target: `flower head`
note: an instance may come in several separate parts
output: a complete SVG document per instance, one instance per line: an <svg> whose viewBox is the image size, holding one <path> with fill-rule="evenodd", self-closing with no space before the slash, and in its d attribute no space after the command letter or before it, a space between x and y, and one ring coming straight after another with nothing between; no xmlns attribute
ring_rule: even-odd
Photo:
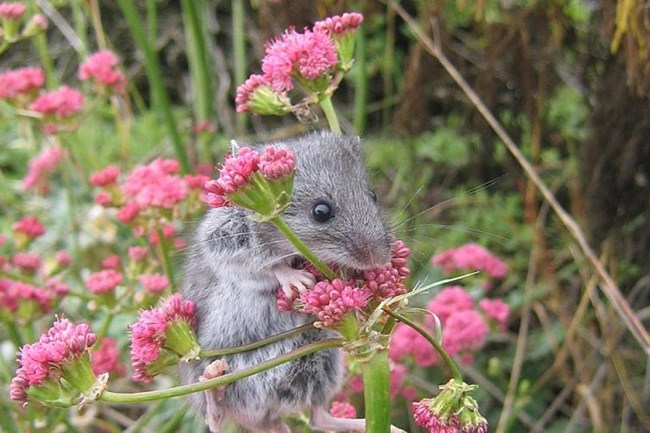
<svg viewBox="0 0 650 433"><path fill-rule="evenodd" d="M63 119L68 118L76 114L82 109L84 102L84 97L82 93L77 90L62 85L59 89L43 93L30 105L30 109L46 116L50 116L59 119Z"/></svg>
<svg viewBox="0 0 650 433"><path fill-rule="evenodd" d="M259 170L266 179L277 179L285 177L293 173L295 169L295 155L286 149L278 148L274 146L267 146L259 161Z"/></svg>
<svg viewBox="0 0 650 433"><path fill-rule="evenodd" d="M23 180L23 186L26 190L37 189L42 192L47 191L48 187L46 178L50 173L54 171L58 164L63 159L64 153L63 147L55 146L50 146L45 148L35 157L29 161L27 174Z"/></svg>
<svg viewBox="0 0 650 433"><path fill-rule="evenodd" d="M10 321L29 322L40 316L49 312L59 298L67 293L67 286L60 287L56 282L50 282L46 287L42 288L23 282L6 279L0 279L0 319Z"/></svg>
<svg viewBox="0 0 650 433"><path fill-rule="evenodd" d="M353 405L347 402L333 401L331 405L330 414L337 418L347 418L349 419L357 417L356 409Z"/></svg>
<svg viewBox="0 0 650 433"><path fill-rule="evenodd" d="M302 307L302 312L315 315L318 319L320 327L334 327L341 323L348 312L356 310L360 310L367 306L369 298L368 292L358 288L351 282L339 279L331 281L323 281L316 283L312 289L305 292L301 295L300 300Z"/></svg>
<svg viewBox="0 0 650 433"><path fill-rule="evenodd" d="M27 252L23 253L17 253L13 255L13 264L20 269L25 272L30 273L34 273L40 268L41 264L41 257L34 253Z"/></svg>
<svg viewBox="0 0 650 433"><path fill-rule="evenodd" d="M136 262L142 262L147 257L148 253L148 249L145 247L135 246L133 246L128 248L128 254L131 259Z"/></svg>
<svg viewBox="0 0 650 433"><path fill-rule="evenodd" d="M41 68L25 67L0 73L0 99L14 101L21 98L30 100L44 84L45 80L45 74Z"/></svg>
<svg viewBox="0 0 650 433"><path fill-rule="evenodd" d="M401 323L396 326L390 342L389 353L390 358L395 361L401 361L408 356L412 356L416 364L422 367L428 367L436 363L439 358L437 354L429 342L410 326Z"/></svg>
<svg viewBox="0 0 650 433"><path fill-rule="evenodd" d="M196 358L200 350L193 329L196 325L195 307L192 301L183 301L180 294L175 294L161 307L143 311L137 322L130 326L131 334L131 359L134 370L133 380L147 382L164 369L181 361L187 361Z"/></svg>
<svg viewBox="0 0 650 433"><path fill-rule="evenodd" d="M510 307L506 303L499 299L484 299L479 302L479 305L487 317L496 323L500 331L505 331L508 319L510 315Z"/></svg>
<svg viewBox="0 0 650 433"><path fill-rule="evenodd" d="M96 186L105 186L113 184L117 179L119 175L119 168L115 166L109 165L103 169L92 174L89 180L91 185Z"/></svg>
<svg viewBox="0 0 650 433"><path fill-rule="evenodd" d="M117 56L112 52L108 50L102 50L91 55L79 68L79 78L83 81L91 80L110 92L116 93L120 93L124 92L126 82L126 78L123 73L116 69L118 62Z"/></svg>
<svg viewBox="0 0 650 433"><path fill-rule="evenodd" d="M270 80L265 76L253 74L242 84L236 89L236 112L250 112L263 115L282 115L291 111L291 104L285 92L277 92L274 90Z"/></svg>
<svg viewBox="0 0 650 433"><path fill-rule="evenodd" d="M185 199L187 195L187 186L181 177L176 174L178 170L178 162L174 160L157 159L147 165L141 165L135 168L126 180L123 186L123 193L141 209L153 206L167 209L171 209L178 203Z"/></svg>
<svg viewBox="0 0 650 433"><path fill-rule="evenodd" d="M389 264L383 268L369 270L364 272L365 286L375 298L382 300L406 293L404 282L410 271L406 265L410 254L410 249L406 247L401 240L396 240L392 246L391 251L391 260Z"/></svg>
<svg viewBox="0 0 650 433"><path fill-rule="evenodd" d="M443 325L445 324L449 316L456 312L460 311L473 310L473 301L471 295L461 286L450 286L445 288L435 295L427 305L427 309L437 315Z"/></svg>
<svg viewBox="0 0 650 433"><path fill-rule="evenodd" d="M23 218L17 222L13 224L12 228L15 233L19 233L29 238L33 239L39 237L45 233L45 229L42 223L34 216L28 216Z"/></svg>
<svg viewBox="0 0 650 433"><path fill-rule="evenodd" d="M125 366L119 362L120 354L120 350L115 339L108 337L104 337L99 345L91 354L91 363L94 374L99 375L105 373L113 373L117 375L123 375L126 371Z"/></svg>
<svg viewBox="0 0 650 433"><path fill-rule="evenodd" d="M445 272L450 272L454 270L477 270L482 271L492 278L503 278L507 272L507 267L504 262L480 245L470 243L462 246L456 249L451 249L443 252L437 255L432 258L432 264L442 267Z"/></svg>
<svg viewBox="0 0 650 433"><path fill-rule="evenodd" d="M64 318L58 318L47 332L43 334L35 344L27 344L22 347L18 361L19 367L11 384L10 394L13 401L26 403L29 397L47 404L67 406L73 404L81 394L89 398L100 393L103 388L90 369L90 361L89 350L96 341L96 335L90 332L90 325L83 323L76 325Z"/></svg>
<svg viewBox="0 0 650 433"><path fill-rule="evenodd" d="M92 274L86 279L86 285L91 293L98 294L105 294L112 293L118 285L123 281L123 275L114 269L104 269L106 270L99 271Z"/></svg>
<svg viewBox="0 0 650 433"><path fill-rule="evenodd" d="M26 6L19 2L2 2L0 5L0 16L3 20L14 21L20 21L22 18L26 10Z"/></svg>
<svg viewBox="0 0 650 433"><path fill-rule="evenodd" d="M324 32L330 35L340 35L348 32L355 31L359 28L363 21L363 14L353 12L351 13L344 13L340 16L336 15L317 22L314 25L314 30Z"/></svg>
<svg viewBox="0 0 650 433"><path fill-rule="evenodd" d="M443 338L442 345L445 350L452 356L464 351L479 350L484 343L489 330L487 325L480 314L474 310L464 310L455 312L449 316L443 329Z"/></svg>
<svg viewBox="0 0 650 433"><path fill-rule="evenodd" d="M138 279L145 289L154 294L159 294L163 292L169 285L169 280L166 275L158 274L143 274L138 277Z"/></svg>
<svg viewBox="0 0 650 433"><path fill-rule="evenodd" d="M451 379L447 384L439 386L441 391L435 398L426 398L418 402L413 403L413 410L414 418L417 424L426 428L429 433L487 433L487 421L480 415L476 401L468 394L478 387Z"/></svg>

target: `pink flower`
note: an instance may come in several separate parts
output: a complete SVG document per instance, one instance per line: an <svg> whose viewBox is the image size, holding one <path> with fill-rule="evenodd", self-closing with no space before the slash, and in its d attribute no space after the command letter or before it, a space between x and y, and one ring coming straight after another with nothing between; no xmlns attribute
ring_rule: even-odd
<svg viewBox="0 0 650 433"><path fill-rule="evenodd" d="M19 21L23 16L26 10L26 6L19 2L4 2L0 4L0 17L6 20L11 21Z"/></svg>
<svg viewBox="0 0 650 433"><path fill-rule="evenodd" d="M404 285L405 278L410 274L410 270L406 265L410 252L401 240L396 240L391 249L392 253L391 262L384 268L370 270L364 272L365 286L375 298L381 300L406 293L406 289Z"/></svg>
<svg viewBox="0 0 650 433"><path fill-rule="evenodd" d="M237 112L250 112L255 114L268 115L282 115L291 112L292 108L290 100L285 92L277 92L272 85L269 77L253 74L241 85L237 88L236 97L236 108Z"/></svg>
<svg viewBox="0 0 650 433"><path fill-rule="evenodd" d="M183 178L187 185L190 189L199 190L203 190L204 185L210 178L205 175L198 174L196 175L184 175Z"/></svg>
<svg viewBox="0 0 650 433"><path fill-rule="evenodd" d="M62 250L60 250L56 252L55 257L56 262L59 267L65 267L71 264L71 259L67 252Z"/></svg>
<svg viewBox="0 0 650 433"><path fill-rule="evenodd" d="M107 269L91 274L86 280L86 285L91 293L102 294L110 293L122 282L123 278L122 274L113 269Z"/></svg>
<svg viewBox="0 0 650 433"><path fill-rule="evenodd" d="M433 365L438 360L438 356L429 342L416 331L406 325L399 323L396 327L390 342L389 353L389 357L393 360L398 362L411 355L415 361L419 366L426 367Z"/></svg>
<svg viewBox="0 0 650 433"><path fill-rule="evenodd" d="M46 176L54 170L64 155L64 150L58 146L51 146L45 148L35 157L29 162L28 166L29 168L28 173L23 180L23 187L27 190L37 188L41 190L47 190Z"/></svg>
<svg viewBox="0 0 650 433"><path fill-rule="evenodd" d="M112 269L116 270L120 268L121 264L121 260L119 256L117 255L111 255L102 260L101 265L103 269Z"/></svg>
<svg viewBox="0 0 650 433"><path fill-rule="evenodd" d="M199 133L212 133L216 131L216 127L214 123L209 120L204 120L202 121L197 123L193 125L192 130L194 132L198 134Z"/></svg>
<svg viewBox="0 0 650 433"><path fill-rule="evenodd" d="M292 152L285 149L280 149L273 146L267 146L260 158L259 165L259 169L263 176L268 179L277 179L290 175L295 169L295 156Z"/></svg>
<svg viewBox="0 0 650 433"><path fill-rule="evenodd" d="M140 212L140 207L137 203L133 202L127 202L118 212L117 217L119 221L125 224L131 223L138 216Z"/></svg>
<svg viewBox="0 0 650 433"><path fill-rule="evenodd" d="M271 88L271 84L269 80L263 76L253 74L242 84L237 88L235 101L236 103L236 112L245 112L249 111L249 104L254 94L259 88L264 87Z"/></svg>
<svg viewBox="0 0 650 433"><path fill-rule="evenodd" d="M415 422L419 425L428 429L428 433L461 433L460 422L456 416L452 416L447 419L441 419L436 415L430 406L431 399L423 399L422 401L413 403L413 413Z"/></svg>
<svg viewBox="0 0 650 433"><path fill-rule="evenodd" d="M427 306L427 309L437 315L443 325L445 324L449 316L455 312L473 309L473 301L469 293L461 286L451 286L445 288L433 297Z"/></svg>
<svg viewBox="0 0 650 433"><path fill-rule="evenodd" d="M17 267L26 272L30 273L34 273L40 268L41 264L41 260L39 256L33 253L25 252L27 253L18 253L14 254L13 259L13 264Z"/></svg>
<svg viewBox="0 0 650 433"><path fill-rule="evenodd" d="M175 294L161 307L143 311L137 322L130 326L131 334L131 359L134 370L133 379L137 381L148 382L165 366L156 364L160 357L165 363L163 352L167 355L175 355L180 359L191 359L197 356L200 349L192 330L196 326L195 305L190 301L183 301L180 294ZM182 338L178 338L181 334L185 334ZM169 332L172 328L174 332Z"/></svg>
<svg viewBox="0 0 650 433"><path fill-rule="evenodd" d="M90 184L94 186L106 186L114 183L119 175L119 169L118 167L110 165L99 171L92 174L90 178Z"/></svg>
<svg viewBox="0 0 650 433"><path fill-rule="evenodd" d="M112 52L107 50L102 50L91 55L79 68L79 78L83 81L92 80L99 84L116 93L121 93L125 90L126 78L123 73L116 69L118 62L116 55Z"/></svg>
<svg viewBox="0 0 650 433"><path fill-rule="evenodd" d="M479 302L480 307L484 311L486 316L494 321L498 326L499 330L505 331L508 319L509 319L510 311L509 305L499 299L484 299Z"/></svg>
<svg viewBox="0 0 650 433"><path fill-rule="evenodd" d="M42 289L23 282L4 279L0 281L0 309L4 309L13 313L20 311L21 305L25 305L32 301L32 305L36 307L37 311L42 314L49 312L58 294L49 289ZM32 314L33 308L28 307L23 310L31 312L29 316L20 317L20 319L27 320L33 319Z"/></svg>
<svg viewBox="0 0 650 433"><path fill-rule="evenodd" d="M493 278L503 278L507 272L507 268L504 262L497 257L493 255L486 249L479 245L470 243L462 246L456 249L451 249L437 255L432 258L432 263L443 268L447 273L457 269L460 270L478 270L486 273Z"/></svg>
<svg viewBox="0 0 650 433"><path fill-rule="evenodd" d="M146 247L134 246L133 247L129 247L128 252L129 257L135 262L143 262L148 254L148 250Z"/></svg>
<svg viewBox="0 0 650 433"><path fill-rule="evenodd" d="M176 204L185 199L187 195L187 187L184 181L179 177L175 175L179 168L178 162L174 160L157 159L147 165L142 165L135 168L126 180L123 186L124 194L138 205L142 209L152 206L170 209Z"/></svg>
<svg viewBox="0 0 650 433"><path fill-rule="evenodd" d="M45 77L43 70L39 68L27 67L4 72L0 74L0 99L9 100L13 100L22 96L28 97L34 94L44 85Z"/></svg>
<svg viewBox="0 0 650 433"><path fill-rule="evenodd" d="M120 354L120 350L115 339L109 337L105 337L91 355L91 361L92 369L95 375L99 375L103 373L113 373L117 375L123 375L126 371L125 366L119 362Z"/></svg>
<svg viewBox="0 0 650 433"><path fill-rule="evenodd" d="M140 282L146 289L152 293L157 294L161 293L169 286L169 282L168 278L164 275L160 274L145 274L138 277Z"/></svg>
<svg viewBox="0 0 650 433"><path fill-rule="evenodd" d="M348 312L356 310L360 310L367 306L369 295L367 291L357 288L353 283L339 279L336 279L331 282L327 281L323 281L316 283L312 289L303 293L300 298L302 305L302 312L315 315L323 327L333 327L339 324Z"/></svg>
<svg viewBox="0 0 650 433"><path fill-rule="evenodd" d="M345 418L347 419L356 418L357 414L356 409L353 405L347 402L333 401L331 405L330 414L337 418Z"/></svg>
<svg viewBox="0 0 650 433"><path fill-rule="evenodd" d="M37 238L45 233L45 229L41 222L34 216L27 216L17 222L13 224L12 228L14 232L21 233L30 238Z"/></svg>
<svg viewBox="0 0 650 433"><path fill-rule="evenodd" d="M339 35L347 32L354 31L359 28L363 21L363 15L359 13L344 13L340 16L329 17L321 21L316 22L314 25L314 30L332 35L332 34Z"/></svg>
<svg viewBox="0 0 650 433"><path fill-rule="evenodd" d="M46 379L57 383L61 375L66 375L66 366L84 356L96 341L96 335L90 332L90 326L85 323L76 325L63 318L59 318L46 333L42 334L39 340L33 344L27 344L22 347L18 362L19 367L11 384L10 393L11 399L23 403L27 401L27 391L29 387L38 387L45 384ZM75 378L65 377L72 385L78 383ZM88 390L80 390L84 392Z"/></svg>
<svg viewBox="0 0 650 433"><path fill-rule="evenodd" d="M449 355L453 356L461 352L466 351L478 350L482 347L484 343L489 330L487 325L480 314L473 310L456 311L449 316L443 329L443 334L442 345Z"/></svg>
<svg viewBox="0 0 650 433"><path fill-rule="evenodd" d="M43 93L30 105L30 109L46 116L51 116L60 119L68 118L76 114L82 109L84 102L84 97L82 93L77 90L62 85L59 89Z"/></svg>
<svg viewBox="0 0 650 433"><path fill-rule="evenodd" d="M94 202L99 205L103 207L109 207L112 203L112 198L111 194L105 191L101 191L95 195Z"/></svg>
<svg viewBox="0 0 650 433"><path fill-rule="evenodd" d="M302 34L290 29L277 39L267 44L265 57L262 61L262 71L275 92L281 93L290 91L293 87L291 76L296 73L300 79L309 80L315 80L332 73L337 65L338 61L336 49L333 43L325 33L306 30Z"/></svg>
<svg viewBox="0 0 650 433"><path fill-rule="evenodd" d="M247 147L241 147L236 155L232 155L226 158L223 165L220 169L218 179L214 179L207 182L204 186L206 192L201 198L212 207L230 206L230 202L226 195L234 193L243 188L247 185L249 180L258 169L258 165L260 160L260 156L258 152Z"/></svg>

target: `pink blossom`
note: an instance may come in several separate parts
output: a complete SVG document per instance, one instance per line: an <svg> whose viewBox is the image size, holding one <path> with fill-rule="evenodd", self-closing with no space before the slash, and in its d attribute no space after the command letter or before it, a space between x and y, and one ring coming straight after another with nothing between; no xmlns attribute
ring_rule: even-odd
<svg viewBox="0 0 650 433"><path fill-rule="evenodd" d="M295 169L295 155L290 151L272 146L267 146L260 158L259 165L259 169L263 176L268 179L277 179L285 177L292 173Z"/></svg>
<svg viewBox="0 0 650 433"><path fill-rule="evenodd" d="M119 221L125 224L131 223L138 216L140 212L140 207L137 203L133 202L127 202L118 212L117 217Z"/></svg>
<svg viewBox="0 0 650 433"><path fill-rule="evenodd" d="M84 97L82 93L77 90L62 85L59 89L43 93L30 105L30 109L46 116L51 116L60 119L68 118L76 114L82 109L84 102Z"/></svg>
<svg viewBox="0 0 650 433"><path fill-rule="evenodd" d="M79 77L82 81L91 80L96 82L104 86L110 90L117 93L121 93L125 90L126 78L123 73L116 69L118 62L116 55L112 52L107 50L102 50L91 55L79 68Z"/></svg>
<svg viewBox="0 0 650 433"><path fill-rule="evenodd" d="M13 224L12 228L14 232L21 233L26 236L30 238L37 238L45 233L45 229L42 223L34 216L28 216L23 218L17 222Z"/></svg>
<svg viewBox="0 0 650 433"><path fill-rule="evenodd" d="M183 321L192 328L196 327L195 305L190 301L183 301L180 294L175 294L161 307L143 311L136 323L130 325L131 335L131 359L134 370L133 379L137 381L148 382L152 377L148 369L159 357L161 353L171 342L166 340L166 330L176 321Z"/></svg>
<svg viewBox="0 0 650 433"><path fill-rule="evenodd" d="M109 165L103 169L92 174L90 178L90 184L94 186L106 186L114 183L119 175L119 168L115 166Z"/></svg>
<svg viewBox="0 0 650 433"><path fill-rule="evenodd" d="M29 300L33 301L41 313L48 313L50 310L57 294L49 290L42 289L27 283L5 279L0 279L0 307L9 311L14 312L18 311L20 306Z"/></svg>
<svg viewBox="0 0 650 433"><path fill-rule="evenodd" d="M169 209L186 198L187 192L187 187L184 181L179 177L175 175L179 167L178 162L174 160L157 159L147 165L142 165L135 168L126 180L123 186L124 194L137 204L141 209L153 206Z"/></svg>
<svg viewBox="0 0 650 433"><path fill-rule="evenodd" d="M41 68L25 67L0 73L0 99L9 100L13 100L22 96L26 97L36 93L44 84L45 80L45 74Z"/></svg>
<svg viewBox="0 0 650 433"><path fill-rule="evenodd" d="M39 386L44 384L45 380L50 380L58 381L66 365L78 359L92 347L96 340L96 335L90 332L90 326L85 323L75 325L63 317L55 321L52 327L34 344L27 344L22 347L18 361L19 367L11 384L10 391L11 399L20 402L26 402L27 396L27 389L31 386Z"/></svg>
<svg viewBox="0 0 650 433"><path fill-rule="evenodd" d="M208 181L204 186L206 192L201 198L212 207L230 206L230 202L227 195L237 192L248 184L249 180L258 169L260 160L260 156L258 152L247 147L241 147L236 155L232 155L226 158L223 165L220 169L218 178Z"/></svg>
<svg viewBox="0 0 650 433"><path fill-rule="evenodd" d="M212 133L216 131L216 127L214 123L209 120L204 120L193 125L192 130L196 133Z"/></svg>
<svg viewBox="0 0 650 433"><path fill-rule="evenodd" d="M262 61L262 71L275 92L281 93L290 91L293 87L291 76L297 73L302 79L314 80L332 73L338 62L336 50L333 43L325 33L306 30L302 34L290 29L277 39L267 44L265 57Z"/></svg>
<svg viewBox="0 0 650 433"><path fill-rule="evenodd" d="M103 207L109 207L112 203L112 198L111 194L105 191L101 191L95 195L94 202L99 205Z"/></svg>
<svg viewBox="0 0 650 433"><path fill-rule="evenodd" d="M198 190L202 190L206 182L209 181L209 177L205 175L198 174L196 175L184 175L183 178L187 185L191 189Z"/></svg>
<svg viewBox="0 0 650 433"><path fill-rule="evenodd" d="M69 293L69 289L68 285L60 281L56 277L54 278L47 279L45 288L47 292L49 292L52 296L57 297L62 297Z"/></svg>
<svg viewBox="0 0 650 433"><path fill-rule="evenodd" d="M393 399L397 398L402 391L408 370L408 368L403 364L391 362L390 369L390 386L391 398Z"/></svg>
<svg viewBox="0 0 650 433"><path fill-rule="evenodd" d="M41 260L39 256L33 253L26 252L24 253L18 253L14 254L13 259L13 264L17 267L26 272L33 273L39 269L41 265Z"/></svg>
<svg viewBox="0 0 650 433"><path fill-rule="evenodd" d="M433 297L427 306L427 309L437 315L443 325L445 324L449 316L455 312L459 311L470 310L473 308L473 301L470 294L461 286L451 286L445 288Z"/></svg>
<svg viewBox="0 0 650 433"><path fill-rule="evenodd" d="M462 246L456 249L451 249L437 255L432 258L432 263L443 268L447 273L457 269L460 270L478 270L486 273L493 278L503 278L507 272L507 267L504 262L480 245L470 243Z"/></svg>
<svg viewBox="0 0 650 433"><path fill-rule="evenodd" d="M406 247L400 239L394 242L391 248L392 255L390 263L386 267L364 271L364 278L366 282L365 287L372 293L374 297L380 300L400 295L406 293L406 289L404 285L405 278L411 273L406 264L410 253L410 249Z"/></svg>
<svg viewBox="0 0 650 433"><path fill-rule="evenodd" d="M120 268L121 264L121 258L117 255L111 255L102 260L101 265L103 269L112 269L117 270Z"/></svg>
<svg viewBox="0 0 650 433"><path fill-rule="evenodd" d="M23 16L26 10L26 6L19 2L4 2L0 4L0 17L6 20L11 21L19 21Z"/></svg>
<svg viewBox="0 0 650 433"><path fill-rule="evenodd" d="M428 429L428 433L462 433L460 423L456 415L454 415L444 420L434 413L430 406L430 399L423 399L422 401L413 403L413 412L414 418L417 424Z"/></svg>
<svg viewBox="0 0 650 433"><path fill-rule="evenodd" d="M43 190L47 189L46 176L54 170L64 155L64 150L58 146L51 146L45 148L35 157L28 163L28 172L23 181L23 187L27 190L37 188Z"/></svg>
<svg viewBox="0 0 650 433"><path fill-rule="evenodd" d="M360 27L363 21L363 15L359 13L344 13L340 16L329 17L321 21L315 22L314 27L314 31L324 32L331 35L338 35L355 30Z"/></svg>
<svg viewBox="0 0 650 433"><path fill-rule="evenodd" d="M143 262L148 254L148 250L146 247L134 246L133 247L129 247L128 252L129 257L135 262Z"/></svg>
<svg viewBox="0 0 650 433"><path fill-rule="evenodd" d="M264 87L271 88L271 83L265 76L253 74L242 84L237 87L235 100L236 104L236 112L245 112L249 111L249 104L254 94L259 88Z"/></svg>
<svg viewBox="0 0 650 433"><path fill-rule="evenodd" d="M92 369L95 375L99 375L103 373L113 373L117 375L123 375L126 371L125 366L119 362L120 354L120 350L115 339L109 337L105 337L98 346L91 354L91 361Z"/></svg>
<svg viewBox="0 0 650 433"><path fill-rule="evenodd" d="M86 285L91 293L100 294L104 294L112 292L123 280L122 274L113 269L107 269L91 274L86 280Z"/></svg>
<svg viewBox="0 0 650 433"><path fill-rule="evenodd" d="M55 253L55 259L59 267L65 267L71 264L71 259L67 252L63 250L60 250Z"/></svg>
<svg viewBox="0 0 650 433"><path fill-rule="evenodd" d="M484 299L479 302L480 307L484 311L486 316L490 319L494 320L498 326L501 331L505 331L506 327L510 314L510 307L506 303L499 299Z"/></svg>
<svg viewBox="0 0 650 433"><path fill-rule="evenodd" d="M173 237L176 231L176 229L171 225L164 225L161 230L164 239L169 239ZM150 233L149 238L149 242L153 245L157 245L160 241L158 232L159 231L155 230Z"/></svg>
<svg viewBox="0 0 650 433"><path fill-rule="evenodd" d="M138 277L138 279L140 282L149 292L157 294L161 293L169 286L169 282L168 278L164 275L160 274L145 274Z"/></svg>
<svg viewBox="0 0 650 433"><path fill-rule="evenodd" d="M333 327L339 324L347 313L351 311L363 309L368 304L369 295L367 291L357 288L353 283L339 279L336 279L331 282L327 281L323 281L316 283L312 289L303 293L300 298L300 302L303 304L302 311L308 314L312 314L316 316L323 327Z"/></svg>
<svg viewBox="0 0 650 433"><path fill-rule="evenodd" d="M415 361L419 366L426 367L433 365L438 360L438 356L429 342L416 331L407 325L400 323L396 327L390 342L389 353L389 357L396 362L400 362L408 356L412 356Z"/></svg>
<svg viewBox="0 0 650 433"><path fill-rule="evenodd" d="M287 294L281 287L276 293L277 297L277 308L281 311L286 311L288 312L300 310L299 300L301 295L299 291L295 287L291 287L291 293Z"/></svg>
<svg viewBox="0 0 650 433"><path fill-rule="evenodd" d="M479 350L483 345L489 330L487 325L480 314L473 310L456 311L449 316L443 330L443 334L442 345L449 355L453 356L463 351Z"/></svg>
<svg viewBox="0 0 650 433"><path fill-rule="evenodd" d="M337 418L344 418L349 419L356 418L357 414L356 409L353 405L347 402L333 401L331 405L330 414Z"/></svg>

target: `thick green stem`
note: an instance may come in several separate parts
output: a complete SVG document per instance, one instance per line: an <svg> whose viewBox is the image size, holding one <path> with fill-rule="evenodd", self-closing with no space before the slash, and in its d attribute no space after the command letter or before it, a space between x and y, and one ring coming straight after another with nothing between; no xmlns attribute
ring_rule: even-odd
<svg viewBox="0 0 650 433"><path fill-rule="evenodd" d="M331 99L331 95L328 94L322 98L319 102L319 104L327 119L330 128L334 133L341 134L341 129Z"/></svg>
<svg viewBox="0 0 650 433"><path fill-rule="evenodd" d="M425 330L417 324L409 319L393 311L389 307L384 307L383 311L398 320L404 323L412 328L425 338L436 350L451 370L454 378L459 383L463 383L463 376L456 364L453 360L442 347L438 341Z"/></svg>
<svg viewBox="0 0 650 433"><path fill-rule="evenodd" d="M160 400L187 395L217 387L227 385L236 381L268 370L306 355L325 349L340 347L344 345L344 339L340 338L330 338L310 344L254 366L205 381L161 390L131 393L117 393L108 391L104 391L98 400L109 403L135 403Z"/></svg>
<svg viewBox="0 0 650 433"><path fill-rule="evenodd" d="M212 350L200 351L200 358L208 358L244 352L256 349L306 331L314 328L313 323L310 323L270 337L250 344L229 348Z"/></svg>
<svg viewBox="0 0 650 433"><path fill-rule="evenodd" d="M292 244L304 258L310 262L324 275L329 279L332 280L336 278L336 274L326 265L319 260L311 251L298 237L282 218L281 216L276 216L270 220Z"/></svg>
<svg viewBox="0 0 650 433"><path fill-rule="evenodd" d="M389 433L391 424L390 419L391 406L390 393L390 375L388 353L387 349L375 353L370 361L361 365L363 374L365 415L366 421L366 433Z"/></svg>
<svg viewBox="0 0 650 433"><path fill-rule="evenodd" d="M131 0L116 0L122 12L139 49L143 52L145 60L144 64L151 87L154 100L157 104L157 108L167 128L175 154L182 168L182 171L186 173L190 171L190 165L183 141L178 131L171 107L168 95L164 85L163 79L156 50L153 45L148 39L134 4Z"/></svg>

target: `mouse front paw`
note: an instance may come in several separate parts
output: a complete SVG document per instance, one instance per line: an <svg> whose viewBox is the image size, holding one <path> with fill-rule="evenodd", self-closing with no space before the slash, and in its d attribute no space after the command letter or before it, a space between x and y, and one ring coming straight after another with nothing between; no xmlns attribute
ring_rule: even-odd
<svg viewBox="0 0 650 433"><path fill-rule="evenodd" d="M205 391L206 400L207 406L206 405L205 421L211 433L215 433L219 432L224 421L225 415L223 410L219 403L224 398L225 387L217 387ZM217 359L206 367L203 374L199 378L199 382L210 380L221 376L228 371L228 366L225 360Z"/></svg>
<svg viewBox="0 0 650 433"><path fill-rule="evenodd" d="M301 294L302 293L313 287L316 281L313 274L303 269L295 269L288 266L282 266L274 269L274 275L280 284L283 291L287 297L292 297L295 287Z"/></svg>

